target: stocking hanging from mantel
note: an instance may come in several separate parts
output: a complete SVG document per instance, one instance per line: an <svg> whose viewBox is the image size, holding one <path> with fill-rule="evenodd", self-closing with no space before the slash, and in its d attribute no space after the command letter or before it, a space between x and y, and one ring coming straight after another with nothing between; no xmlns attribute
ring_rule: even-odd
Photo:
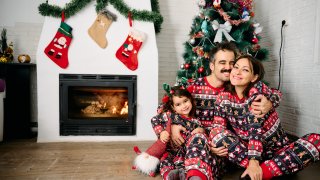
<svg viewBox="0 0 320 180"><path fill-rule="evenodd" d="M129 33L125 41L117 51L116 53L116 57L129 69L133 71L137 69L138 67L138 60L137 56L141 46L146 37L146 34L143 32L136 29L132 27L132 21L131 12L130 14L129 12L128 17L130 28Z"/></svg>
<svg viewBox="0 0 320 180"><path fill-rule="evenodd" d="M68 62L68 50L72 39L72 35L71 33L72 29L69 25L64 22L65 17L64 16L64 12L62 12L61 17L61 23L59 28L55 36L50 43L45 49L44 51L47 56L55 63L62 68L67 68L69 63Z"/></svg>

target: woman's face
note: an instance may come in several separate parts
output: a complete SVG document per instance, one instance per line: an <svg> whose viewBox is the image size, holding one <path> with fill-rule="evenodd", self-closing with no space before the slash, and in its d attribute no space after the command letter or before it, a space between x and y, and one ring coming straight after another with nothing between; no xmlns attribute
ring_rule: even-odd
<svg viewBox="0 0 320 180"><path fill-rule="evenodd" d="M230 81L232 85L237 86L247 86L250 82L254 82L257 79L258 75L254 75L253 73L252 66L248 59L246 58L241 58L243 59L239 59L235 64L232 70L231 69Z"/></svg>

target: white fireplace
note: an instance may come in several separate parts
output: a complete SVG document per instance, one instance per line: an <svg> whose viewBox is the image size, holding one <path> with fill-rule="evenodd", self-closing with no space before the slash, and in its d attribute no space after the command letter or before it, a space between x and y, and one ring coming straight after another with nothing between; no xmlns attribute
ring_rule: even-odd
<svg viewBox="0 0 320 180"><path fill-rule="evenodd" d="M158 54L153 23L140 21L134 21L133 27L146 33L147 37L138 53L138 69L134 71L129 70L122 62L116 58L115 53L125 40L129 31L129 24L127 19L123 16L110 4L107 9L117 15L117 21L112 23L106 35L108 42L108 46L104 49L100 48L88 35L88 30L94 21L97 15L95 11L95 0L75 15L64 21L73 28L72 32L73 38L68 53L69 66L65 69L61 68L48 58L44 51L55 35L60 25L60 18L46 17L44 23L37 52L37 68L38 108L38 142L52 142L115 141L125 141L154 140L156 137L152 129L150 120L156 113L158 102ZM137 78L137 93L136 116L136 134L123 136L99 136L81 135L61 136L59 130L59 74L92 74L125 75L135 75ZM134 1L125 1L129 6L135 9L140 9L151 10L151 5L149 0L138 0ZM54 4L62 7L69 1L65 0L61 1L49 1L50 4Z"/></svg>

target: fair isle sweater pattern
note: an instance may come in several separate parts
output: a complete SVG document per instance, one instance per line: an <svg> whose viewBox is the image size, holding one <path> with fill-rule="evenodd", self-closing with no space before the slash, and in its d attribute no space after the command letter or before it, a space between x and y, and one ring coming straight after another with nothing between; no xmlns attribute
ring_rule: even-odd
<svg viewBox="0 0 320 180"><path fill-rule="evenodd" d="M248 159L254 158L260 160L263 158L269 158L273 156L275 152L276 152L290 143L285 132L283 129L277 112L273 109L262 118L256 118L250 112L250 106L254 99L260 94L265 95L268 99L273 101L274 106L278 105L281 97L281 93L276 96L272 93L276 92L261 82L257 82L249 92L249 98L240 99L235 95L233 95L229 92L221 92L218 96L216 101L214 123L213 122L213 128L221 129L218 132L223 132L228 122L234 131L240 138L243 143L247 145L248 149Z"/></svg>
<svg viewBox="0 0 320 180"><path fill-rule="evenodd" d="M215 108L214 107L216 99L218 94L224 90L224 88L216 88L211 86L208 82L206 77L202 77L204 78L199 78L192 83L188 87L189 92L192 94L196 102L196 113L195 115L199 120L204 128L205 128L206 132L210 132L210 130L212 126L214 116L214 112Z"/></svg>

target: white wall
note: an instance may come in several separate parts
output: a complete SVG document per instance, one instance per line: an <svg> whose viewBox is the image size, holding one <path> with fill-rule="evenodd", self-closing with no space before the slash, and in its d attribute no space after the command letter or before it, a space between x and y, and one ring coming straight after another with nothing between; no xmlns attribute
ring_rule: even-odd
<svg viewBox="0 0 320 180"><path fill-rule="evenodd" d="M271 82L271 87L277 87L278 83L278 78L280 39L280 30L282 20L286 20L287 24L283 30L284 38L281 75L282 77L281 90L283 94L283 99L278 110L281 119L286 130L291 133L296 135L301 136L309 132L320 132L320 63L319 56L314 56L315 52L319 52L319 49L315 49L316 38L319 33L319 28L316 32L316 25L319 19L316 21L317 12L320 8L319 0L283 0L281 1L273 0L267 1L256 1L255 10L256 20L264 27L262 35L262 40L261 45L269 50L269 61L264 63L267 72L266 77L267 81Z"/></svg>

